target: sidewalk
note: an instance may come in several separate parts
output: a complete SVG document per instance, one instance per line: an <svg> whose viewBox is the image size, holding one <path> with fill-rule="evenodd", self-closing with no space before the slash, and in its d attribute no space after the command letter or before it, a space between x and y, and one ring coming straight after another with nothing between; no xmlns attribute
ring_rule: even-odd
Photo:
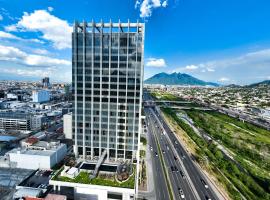
<svg viewBox="0 0 270 200"><path fill-rule="evenodd" d="M141 198L145 198L149 200L154 200L156 199L155 194L153 172L152 161L151 156L151 152L149 150L149 146L147 143L146 148L146 153L145 162L146 166L147 180L147 191L139 191L138 197ZM146 135L148 142L148 135Z"/></svg>

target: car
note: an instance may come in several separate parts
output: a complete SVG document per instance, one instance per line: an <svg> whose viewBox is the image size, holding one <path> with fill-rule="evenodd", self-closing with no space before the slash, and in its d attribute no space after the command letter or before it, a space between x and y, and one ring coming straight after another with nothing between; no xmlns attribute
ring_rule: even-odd
<svg viewBox="0 0 270 200"><path fill-rule="evenodd" d="M178 159L174 154L174 160L177 160Z"/></svg>
<svg viewBox="0 0 270 200"><path fill-rule="evenodd" d="M181 158L184 159L185 157L185 156L181 150L180 152Z"/></svg>
<svg viewBox="0 0 270 200"><path fill-rule="evenodd" d="M171 171L174 172L174 168L175 167L171 166Z"/></svg>
<svg viewBox="0 0 270 200"><path fill-rule="evenodd" d="M206 188L207 190L208 186L205 181L201 178L201 181L205 188Z"/></svg>
<svg viewBox="0 0 270 200"><path fill-rule="evenodd" d="M174 167L176 172L179 172L178 168L176 166Z"/></svg>
<svg viewBox="0 0 270 200"><path fill-rule="evenodd" d="M205 200L211 200L211 198L209 198L206 194L205 196Z"/></svg>
<svg viewBox="0 0 270 200"><path fill-rule="evenodd" d="M165 152L163 149L162 151L163 155Z"/></svg>
<svg viewBox="0 0 270 200"><path fill-rule="evenodd" d="M155 156L158 157L158 153L156 152L155 151Z"/></svg>
<svg viewBox="0 0 270 200"><path fill-rule="evenodd" d="M166 144L167 150L169 150L169 146L167 145Z"/></svg>
<svg viewBox="0 0 270 200"><path fill-rule="evenodd" d="M183 179L184 178L185 178L184 172L181 170L180 169L180 173Z"/></svg>
<svg viewBox="0 0 270 200"><path fill-rule="evenodd" d="M178 143L175 139L175 144L179 144Z"/></svg>
<svg viewBox="0 0 270 200"><path fill-rule="evenodd" d="M178 189L180 197L183 199L185 198L183 191L180 187Z"/></svg>

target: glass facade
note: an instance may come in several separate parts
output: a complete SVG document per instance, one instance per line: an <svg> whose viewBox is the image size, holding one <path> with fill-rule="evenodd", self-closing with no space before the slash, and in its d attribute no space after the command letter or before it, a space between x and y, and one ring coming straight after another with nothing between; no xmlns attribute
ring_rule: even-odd
<svg viewBox="0 0 270 200"><path fill-rule="evenodd" d="M75 154L85 159L91 159L101 156L102 152L106 150L108 159L130 159L135 156L135 153L138 148L138 142L140 127L142 92L143 68L143 56L144 24L138 23L120 23L114 24L110 23L106 24L102 23L98 24L93 23L85 24L81 24L75 23L72 38L72 58L73 100L73 130L74 148Z"/></svg>

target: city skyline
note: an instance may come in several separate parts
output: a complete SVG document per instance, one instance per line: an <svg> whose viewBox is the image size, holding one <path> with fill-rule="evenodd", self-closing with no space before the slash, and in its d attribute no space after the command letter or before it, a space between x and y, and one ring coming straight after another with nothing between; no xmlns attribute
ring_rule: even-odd
<svg viewBox="0 0 270 200"><path fill-rule="evenodd" d="M80 0L76 1L56 0L0 0L0 200L48 200L52 199L67 200L178 200L182 199L191 200L270 200L270 49L270 27L265 24L270 19L269 0L222 0Z"/></svg>
<svg viewBox="0 0 270 200"><path fill-rule="evenodd" d="M270 78L269 64L269 29L264 23L270 16L267 9L269 2L265 1L258 3L253 0L247 1L227 1L217 3L211 0L204 2L190 1L162 0L154 1L150 0L138 1L105 1L92 2L90 7L85 6L91 2L82 0L82 4L74 5L68 2L64 4L56 1L36 1L30 0L22 4L18 0L0 1L0 59L1 79L26 80L38 80L42 77L49 76L52 80L71 81L71 34L73 20L100 21L100 19L127 22L127 20L145 22L147 31L145 45L145 79L159 72L178 72L190 74L202 80L216 82L223 84L247 84L262 81ZM116 5L118 9L108 9ZM74 10L73 14L69 15L72 8Z"/></svg>

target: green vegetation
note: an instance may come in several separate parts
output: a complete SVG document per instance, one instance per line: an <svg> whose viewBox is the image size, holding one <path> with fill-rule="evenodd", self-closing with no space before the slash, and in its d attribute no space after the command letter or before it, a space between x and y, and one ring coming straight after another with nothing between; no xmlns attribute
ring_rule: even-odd
<svg viewBox="0 0 270 200"><path fill-rule="evenodd" d="M183 101L185 100L181 98L169 93L165 92L151 92L151 95L154 99L159 100L175 101Z"/></svg>
<svg viewBox="0 0 270 200"><path fill-rule="evenodd" d="M194 107L201 107L201 105L197 104L198 103L188 101L182 98L166 92L151 92L151 96L156 100L158 100L163 101L161 100L168 101L180 101L178 102L170 102L169 105L172 106L177 106ZM168 106L168 104L158 103L159 105Z"/></svg>
<svg viewBox="0 0 270 200"><path fill-rule="evenodd" d="M144 158L146 154L145 150L140 150L140 158Z"/></svg>
<svg viewBox="0 0 270 200"><path fill-rule="evenodd" d="M142 142L144 146L147 144L147 141L145 137L140 137L140 141Z"/></svg>
<svg viewBox="0 0 270 200"><path fill-rule="evenodd" d="M204 112L196 111L192 110L187 112L190 117L194 120L196 126L200 127L232 152L236 155L235 158L248 173L266 192L270 193L270 179L269 175L270 171L270 131L261 128L245 122L239 121L239 120L220 113L212 111Z"/></svg>
<svg viewBox="0 0 270 200"><path fill-rule="evenodd" d="M270 131L260 128L249 123L244 123L238 120L223 114L212 111L205 112L197 111L192 110L187 112L190 117L194 120L196 126L200 127L213 137L214 139L219 140L222 144L228 148L237 155L243 158L252 162L261 168L270 172Z"/></svg>
<svg viewBox="0 0 270 200"><path fill-rule="evenodd" d="M58 181L71 182L85 184L101 185L106 186L118 187L129 188L133 189L135 186L135 173L130 177L129 178L127 181L121 182L116 181L115 176L109 176L111 177L104 175L99 175L98 177L91 180L89 178L89 173L84 171L83 171L79 173L79 175L75 178L74 179L70 178L61 176L56 176L52 179Z"/></svg>
<svg viewBox="0 0 270 200"><path fill-rule="evenodd" d="M239 193L230 183L230 182L249 200L265 200L270 199L269 190L269 181L265 175L255 168L251 171L251 167L247 167L247 162L244 161L246 150L243 149L244 153L237 153L237 163L229 159L217 148L215 144L208 142L196 134L192 128L178 117L175 111L169 108L162 108L163 112L168 116L174 119L178 124L198 146L197 151L195 156L199 163L204 165L214 171L219 181L224 184L232 199L241 199L241 195ZM188 111L189 116L193 119L196 125L202 128L214 138L227 144L236 145L240 137L235 138L235 142L232 136L234 133L240 136L239 131L240 133L237 123L233 125L229 124L234 122L232 118L230 122L226 123L219 123L221 119L214 121L215 117L213 115L199 111L191 110L193 111ZM262 138L266 136L264 131L262 131L257 127L251 127L255 130L259 131L261 136L257 138L262 143ZM229 125L234 128L231 132L224 128ZM244 126L252 126L250 125L242 125L241 129L242 130ZM221 137L215 138L215 135L220 135ZM252 135L246 132L245 135ZM240 144L244 145L244 141ZM210 115L212 118L208 119ZM253 144L255 139L252 140ZM225 118L227 116L221 116Z"/></svg>

